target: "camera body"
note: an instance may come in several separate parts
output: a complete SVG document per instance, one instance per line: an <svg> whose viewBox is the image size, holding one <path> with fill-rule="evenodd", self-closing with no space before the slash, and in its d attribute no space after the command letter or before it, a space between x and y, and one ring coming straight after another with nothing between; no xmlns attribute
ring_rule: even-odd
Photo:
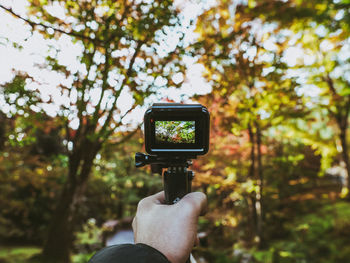
<svg viewBox="0 0 350 263"><path fill-rule="evenodd" d="M196 158L197 155L202 155L208 152L209 148L209 129L210 117L207 108L199 104L158 103L155 103L145 112L144 121L145 143L146 152L152 155L169 158L176 157L180 157L184 159L191 159Z"/></svg>
<svg viewBox="0 0 350 263"><path fill-rule="evenodd" d="M191 183L194 176L194 172L187 169L192 163L191 159L195 159L199 155L203 155L209 151L209 135L210 117L207 108L199 104L156 103L145 112L144 121L145 147L148 154L137 152L135 155L135 167L141 167L147 165L151 165L151 169L153 173L158 173L163 175L163 179L166 204L174 204L191 191Z"/></svg>

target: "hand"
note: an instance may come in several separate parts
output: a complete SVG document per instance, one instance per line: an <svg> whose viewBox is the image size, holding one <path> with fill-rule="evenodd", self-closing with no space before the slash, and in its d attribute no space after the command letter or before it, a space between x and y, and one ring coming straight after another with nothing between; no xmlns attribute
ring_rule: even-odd
<svg viewBox="0 0 350 263"><path fill-rule="evenodd" d="M139 202L136 215L133 221L133 226L135 243L143 243L152 247L163 253L172 263L184 263L187 259L191 251L197 240L197 227L198 217L205 213L207 205L207 198L203 193L199 192L190 193L185 196L178 202L172 205L165 205L164 191L156 194L143 199Z"/></svg>

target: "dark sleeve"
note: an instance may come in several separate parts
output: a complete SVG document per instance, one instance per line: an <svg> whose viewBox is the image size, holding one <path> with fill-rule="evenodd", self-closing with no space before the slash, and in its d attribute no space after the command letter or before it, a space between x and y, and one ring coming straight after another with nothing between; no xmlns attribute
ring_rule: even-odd
<svg viewBox="0 0 350 263"><path fill-rule="evenodd" d="M162 253L155 249L147 245L140 243L137 244L125 244L117 245L106 247L99 251L90 259L88 263L171 263Z"/></svg>

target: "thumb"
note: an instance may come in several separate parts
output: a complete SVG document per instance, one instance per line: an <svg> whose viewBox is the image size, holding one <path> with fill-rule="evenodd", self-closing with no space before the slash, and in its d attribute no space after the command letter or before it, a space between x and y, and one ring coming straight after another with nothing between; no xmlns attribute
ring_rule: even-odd
<svg viewBox="0 0 350 263"><path fill-rule="evenodd" d="M178 203L182 206L189 206L187 207L193 211L197 216L203 215L206 213L207 209L207 198L205 194L201 192L191 192L184 196Z"/></svg>

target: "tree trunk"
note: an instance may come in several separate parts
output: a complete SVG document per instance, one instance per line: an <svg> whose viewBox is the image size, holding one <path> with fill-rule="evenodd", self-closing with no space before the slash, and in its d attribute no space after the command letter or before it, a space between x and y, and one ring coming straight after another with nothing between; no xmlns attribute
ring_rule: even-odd
<svg viewBox="0 0 350 263"><path fill-rule="evenodd" d="M264 230L264 211L263 198L264 182L262 164L261 143L262 136L260 127L259 123L255 122L257 131L256 133L257 141L257 161L258 183L258 187L259 189L257 195L257 234L259 238L259 247L262 248L264 247L265 243L263 232Z"/></svg>
<svg viewBox="0 0 350 263"><path fill-rule="evenodd" d="M342 148L342 158L345 164L345 166L347 173L347 183L348 195L348 199L350 199L350 163L348 150L347 141L347 124L348 126L347 116L346 116L343 121L342 123L338 123L340 130L340 137Z"/></svg>
<svg viewBox="0 0 350 263"><path fill-rule="evenodd" d="M249 140L251 144L250 162L251 160L248 176L252 181L255 177L256 163L255 148L256 146L254 133L252 128L250 124L248 126ZM250 214L251 222L250 221L251 228L249 232L253 234L251 238L254 238L257 232L257 227L258 219L256 207L256 192L251 192L249 198L251 202Z"/></svg>
<svg viewBox="0 0 350 263"><path fill-rule="evenodd" d="M64 186L62 193L50 224L47 239L43 249L43 258L45 263L70 263L70 255L74 239L74 233L77 223L77 219L79 215L79 207L81 204L90 172L93 164L93 161L98 151L91 147L91 143L86 143L84 147L83 151L77 151L69 157L69 175L67 181ZM79 164L81 164L81 169L79 169ZM84 156L79 156L80 154Z"/></svg>
<svg viewBox="0 0 350 263"><path fill-rule="evenodd" d="M251 144L251 148L250 159L251 161L249 171L249 175L248 173L249 178L253 179L255 174L255 141L255 137L251 126L249 123L248 128L249 140Z"/></svg>
<svg viewBox="0 0 350 263"><path fill-rule="evenodd" d="M79 190L77 185L71 182L67 182L65 186L60 199L57 207L54 213L53 218L51 222L48 235L43 251L43 255L45 262L56 263L70 262L70 252L72 247L74 226L73 224L76 211L75 202L74 200L80 199L81 190ZM80 183L79 188L84 187Z"/></svg>
<svg viewBox="0 0 350 263"><path fill-rule="evenodd" d="M2 151L4 149L5 143L7 139L6 132L6 117L1 111L0 114L0 151Z"/></svg>
<svg viewBox="0 0 350 263"><path fill-rule="evenodd" d="M350 109L350 95L343 97L345 104L342 104L341 96L338 94L333 81L328 73L324 78L329 88L332 95L333 103L339 106L335 107L338 109L335 112L331 110L331 112L335 118L339 128L340 132L340 137L342 148L342 158L345 164L346 169L347 173L347 188L348 192L347 195L347 199L350 200L350 164L348 152L347 141L347 136L348 120Z"/></svg>

